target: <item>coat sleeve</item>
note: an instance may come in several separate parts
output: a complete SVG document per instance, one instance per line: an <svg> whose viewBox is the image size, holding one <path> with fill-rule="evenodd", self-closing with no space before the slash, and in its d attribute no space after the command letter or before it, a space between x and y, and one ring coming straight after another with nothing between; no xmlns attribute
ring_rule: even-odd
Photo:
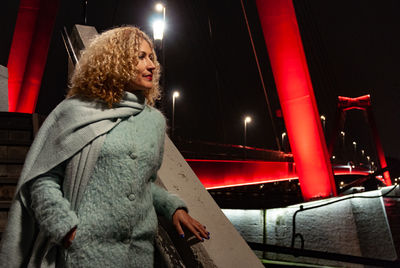
<svg viewBox="0 0 400 268"><path fill-rule="evenodd" d="M71 209L70 202L63 197L61 186L63 180L65 168L65 164L63 163L33 181L30 189L32 203L31 204L32 208L40 229L44 231L55 243L60 244L65 235L74 227L78 225L78 219L76 213Z"/></svg>
<svg viewBox="0 0 400 268"><path fill-rule="evenodd" d="M156 210L157 214L161 215L168 219L172 222L172 217L176 210L180 208L188 210L186 205L183 200L180 199L177 195L171 194L163 188L159 186L154 183L157 177L157 170L161 167L164 151L164 145L166 126L165 118L158 111L159 115L159 120L157 120L159 127L159 138L158 136L159 151L158 164L155 172L152 177L151 190L153 198L153 204Z"/></svg>
<svg viewBox="0 0 400 268"><path fill-rule="evenodd" d="M153 199L153 204L156 210L157 214L159 214L172 221L172 217L176 210L181 208L186 210L187 211L188 211L187 207L183 200L182 200L177 196L168 192L163 188L153 183L151 183L151 188Z"/></svg>

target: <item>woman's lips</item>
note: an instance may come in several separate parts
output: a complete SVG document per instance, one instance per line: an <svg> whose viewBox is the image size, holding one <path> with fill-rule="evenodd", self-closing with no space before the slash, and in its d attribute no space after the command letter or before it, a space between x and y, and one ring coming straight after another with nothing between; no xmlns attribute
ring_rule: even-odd
<svg viewBox="0 0 400 268"><path fill-rule="evenodd" d="M147 75L145 76L144 76L148 81L152 81L152 75Z"/></svg>

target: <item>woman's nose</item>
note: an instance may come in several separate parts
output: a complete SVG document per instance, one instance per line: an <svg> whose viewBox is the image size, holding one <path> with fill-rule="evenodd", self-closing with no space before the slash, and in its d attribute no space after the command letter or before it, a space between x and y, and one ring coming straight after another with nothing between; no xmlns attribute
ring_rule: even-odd
<svg viewBox="0 0 400 268"><path fill-rule="evenodd" d="M155 66L153 61L149 59L148 58L146 67L147 69L151 69L151 70L155 69Z"/></svg>

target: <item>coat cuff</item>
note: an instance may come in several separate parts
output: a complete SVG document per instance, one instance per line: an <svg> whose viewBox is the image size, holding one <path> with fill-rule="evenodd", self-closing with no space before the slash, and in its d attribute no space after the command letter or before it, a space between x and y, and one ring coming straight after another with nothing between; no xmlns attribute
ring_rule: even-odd
<svg viewBox="0 0 400 268"><path fill-rule="evenodd" d="M75 212L70 207L69 201L63 197L60 187L59 181L55 178L49 177L41 177L34 181L31 187L31 199L32 201L31 206L41 230L42 230L49 236L51 240L57 244L61 244L64 237L70 230L79 224L78 218Z"/></svg>
<svg viewBox="0 0 400 268"><path fill-rule="evenodd" d="M182 199L181 199L176 195L168 193L166 190L152 183L153 204L154 204L157 213L163 216L169 220L172 221L172 217L176 210L181 208L187 211L188 213L188 209L186 205Z"/></svg>

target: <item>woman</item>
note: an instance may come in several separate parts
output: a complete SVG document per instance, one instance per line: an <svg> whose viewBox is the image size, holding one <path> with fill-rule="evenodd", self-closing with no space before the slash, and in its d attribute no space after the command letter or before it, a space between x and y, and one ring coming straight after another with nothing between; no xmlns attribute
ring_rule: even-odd
<svg viewBox="0 0 400 268"><path fill-rule="evenodd" d="M165 120L161 113L151 106L159 96L158 84L160 68L150 38L136 27L122 27L107 31L95 38L82 55L72 78L70 91L67 98L51 113L42 126L27 156L10 213L7 229L3 236L0 258L0 267L40 266L95 267L153 267L153 242L157 226L156 212L171 220L183 238L183 225L199 239L209 238L209 234L202 225L188 215L183 201L153 183L162 160L165 126Z"/></svg>

